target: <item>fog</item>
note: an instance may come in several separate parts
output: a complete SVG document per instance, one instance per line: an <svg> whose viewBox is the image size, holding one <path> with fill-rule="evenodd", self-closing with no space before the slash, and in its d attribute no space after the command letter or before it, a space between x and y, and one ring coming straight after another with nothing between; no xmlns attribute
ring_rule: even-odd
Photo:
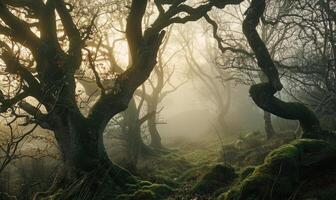
<svg viewBox="0 0 336 200"><path fill-rule="evenodd" d="M313 199L334 199L336 188L336 157L336 34L336 4L329 0L203 0L0 0L0 200L74 200L178 200ZM315 187L317 183L323 183L321 188Z"/></svg>
<svg viewBox="0 0 336 200"><path fill-rule="evenodd" d="M203 23L192 23L182 26L174 26L165 53L165 58L170 58L166 68L173 68L174 72L170 82L162 91L166 90L171 86L183 85L163 99L159 106L162 111L158 114L159 122L158 127L163 138L162 142L173 140L177 138L189 139L201 139L205 137L218 137L218 134L228 138L234 138L248 133L252 131L264 131L263 112L253 102L249 95L249 86L232 81L224 83L225 87L221 87L222 79L218 76L227 76L228 72L221 70L219 66L215 64L217 56L209 57L213 50L208 47L216 48L216 41L208 37L212 32ZM185 59L186 54L185 43L181 35L188 38L193 50L193 53L204 73L208 74L219 87L219 90L224 98L223 101L227 101L226 97L230 98L229 109L225 116L225 120L226 126L225 130L219 130L216 126L216 120L218 108L213 101L211 92L200 78L191 71L189 66ZM230 95L227 94L227 90L230 90Z"/></svg>
<svg viewBox="0 0 336 200"><path fill-rule="evenodd" d="M166 139L172 137L183 137L188 138L199 137L203 137L208 134L211 136L217 136L213 126L217 114L212 111L211 105L206 105L209 103L209 99L198 92L197 87L201 87L201 83L189 84L191 83L185 85L173 94L169 96L162 102L163 110L160 115L167 124L160 125L159 128L162 132L162 136ZM226 119L228 125L227 130L223 130L223 134L228 136L233 134L239 137L239 134L246 133L252 130L263 130L263 115L261 110L256 107L250 99L247 87L236 86L232 88L232 102Z"/></svg>

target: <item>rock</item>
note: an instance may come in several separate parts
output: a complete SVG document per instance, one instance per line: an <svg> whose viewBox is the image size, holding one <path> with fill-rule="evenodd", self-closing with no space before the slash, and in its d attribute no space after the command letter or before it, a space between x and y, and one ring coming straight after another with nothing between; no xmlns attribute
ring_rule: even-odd
<svg viewBox="0 0 336 200"><path fill-rule="evenodd" d="M271 152L266 158L263 164L257 167L252 174L248 176L228 192L221 195L218 199L229 200L259 200L266 199L279 200L288 199L296 192L300 190L305 191L300 187L300 183L311 180L316 181L315 173L327 173L328 171L336 169L336 148L334 145L324 141L316 140L300 139L302 140L297 140L287 145L285 145Z"/></svg>

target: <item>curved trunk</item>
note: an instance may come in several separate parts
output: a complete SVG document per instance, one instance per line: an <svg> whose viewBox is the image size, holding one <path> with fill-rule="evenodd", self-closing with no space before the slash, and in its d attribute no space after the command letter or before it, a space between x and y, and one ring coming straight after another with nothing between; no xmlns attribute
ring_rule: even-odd
<svg viewBox="0 0 336 200"><path fill-rule="evenodd" d="M121 188L126 188L128 183L134 183L136 180L129 172L112 163L108 157L103 142L103 129L99 128L95 125L90 123L79 115L71 113L68 115L57 117L54 132L61 153L63 165L60 168L50 189L46 192L36 194L34 199L39 199L43 197L48 197L52 195L56 195L57 199L81 199L85 200L94 199L104 199L102 194L107 192L102 190L109 189L110 193L105 195L112 195L111 191L117 191Z"/></svg>
<svg viewBox="0 0 336 200"><path fill-rule="evenodd" d="M254 102L262 109L275 115L286 119L299 120L301 126L304 132L303 137L308 138L325 138L329 137L329 134L322 131L319 121L315 114L303 104L299 103L284 102L274 96L276 92L281 91L283 87L279 75L278 71L264 43L261 39L255 27L259 24L259 18L262 16L266 6L265 0L252 0L250 7L246 13L247 15L243 23L243 32L256 56L259 66L267 77L268 78L268 82L257 84L250 87L250 94Z"/></svg>
<svg viewBox="0 0 336 200"><path fill-rule="evenodd" d="M72 166L81 170L85 171L89 171L93 169L97 166L99 161L102 157L104 153L103 149L99 148L99 135L98 130L92 130L89 124L83 119L79 119L74 117L71 119L66 119L65 118L66 122L62 124L54 130L56 139L60 148L60 149L65 166Z"/></svg>

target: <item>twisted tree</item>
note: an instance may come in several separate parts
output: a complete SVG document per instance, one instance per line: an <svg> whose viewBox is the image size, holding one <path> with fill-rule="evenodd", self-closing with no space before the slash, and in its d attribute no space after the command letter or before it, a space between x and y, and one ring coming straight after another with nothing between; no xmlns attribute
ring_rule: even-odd
<svg viewBox="0 0 336 200"><path fill-rule="evenodd" d="M21 78L23 84L14 95L6 94L2 92L0 96L0 109L2 113L19 108L29 114L31 123L35 123L44 128L51 130L54 134L62 155L63 165L55 179L53 186L45 193L37 195L38 197L58 194L61 199L111 199L114 194L111 189L126 188L128 183L136 182L134 177L124 170L112 163L108 157L103 144L103 131L112 117L126 109L137 88L147 80L156 63L157 54L165 34L164 29L174 23L184 23L198 20L214 7L223 8L230 4L239 4L243 0L213 0L192 6L187 4L185 0L178 0L168 1L158 0L154 1L159 14L152 24L144 30L142 22L149 0L133 0L130 5L125 33L130 51L131 61L129 68L117 76L113 87L105 88L100 82L99 76L95 73L98 85L102 92L96 103L92 106L88 115L82 114L77 104L75 75L82 65L82 51L91 33L90 26L83 31L76 24L71 13L74 6L62 0L0 0L0 22L1 48L0 57L4 64L4 72ZM15 48L11 48L10 43L14 43ZM62 194L57 193L62 188ZM29 101L32 97L35 101ZM63 27L60 32L59 26ZM20 55L19 50L24 53Z"/></svg>
<svg viewBox="0 0 336 200"><path fill-rule="evenodd" d="M243 23L243 32L247 39L249 44L254 52L259 66L264 73L268 77L268 82L261 83L254 85L250 88L250 94L254 102L262 109L275 115L286 119L297 120L299 121L304 133L302 137L306 138L327 139L331 136L328 132L322 130L319 120L312 111L303 104L299 103L285 102L279 99L274 96L275 93L282 90L283 86L280 80L278 71L264 43L256 30L260 18L263 14L266 4L265 0L253 0L249 8L246 13L246 17Z"/></svg>

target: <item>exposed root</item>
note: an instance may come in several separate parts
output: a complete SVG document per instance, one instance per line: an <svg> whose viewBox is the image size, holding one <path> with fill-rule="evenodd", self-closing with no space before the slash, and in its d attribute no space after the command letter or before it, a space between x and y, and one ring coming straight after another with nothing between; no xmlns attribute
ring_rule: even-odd
<svg viewBox="0 0 336 200"><path fill-rule="evenodd" d="M128 189L129 185L137 183L136 179L130 174L125 170L113 164L107 165L102 165L98 167L94 170L90 172L85 172L69 168L65 168L61 169L59 173L55 176L54 182L51 188L46 192L40 192L35 195L34 200L50 199L61 200L102 200L109 199L116 195L116 194Z"/></svg>

